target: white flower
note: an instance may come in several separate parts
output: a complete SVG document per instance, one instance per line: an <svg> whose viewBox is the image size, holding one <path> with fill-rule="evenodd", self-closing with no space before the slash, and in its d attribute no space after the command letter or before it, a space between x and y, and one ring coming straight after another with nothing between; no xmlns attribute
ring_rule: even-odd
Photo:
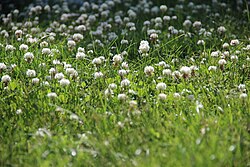
<svg viewBox="0 0 250 167"><path fill-rule="evenodd" d="M162 72L164 76L170 76L172 72L170 69L164 69Z"/></svg>
<svg viewBox="0 0 250 167"><path fill-rule="evenodd" d="M240 84L239 83L238 88L240 91L244 91L246 87L245 84Z"/></svg>
<svg viewBox="0 0 250 167"><path fill-rule="evenodd" d="M49 44L45 41L44 41L40 43L40 46L41 48L49 46L47 45Z"/></svg>
<svg viewBox="0 0 250 167"><path fill-rule="evenodd" d="M29 47L27 47L29 46L25 44L21 44L19 47L19 50L23 51L27 51Z"/></svg>
<svg viewBox="0 0 250 167"><path fill-rule="evenodd" d="M73 35L73 39L76 41L79 41L83 39L83 35L79 33L77 33Z"/></svg>
<svg viewBox="0 0 250 167"><path fill-rule="evenodd" d="M4 70L8 67L4 64L6 63L0 63L0 73L1 71L2 70Z"/></svg>
<svg viewBox="0 0 250 167"><path fill-rule="evenodd" d="M159 82L156 86L156 89L161 91L166 89L166 84L162 82L160 84Z"/></svg>
<svg viewBox="0 0 250 167"><path fill-rule="evenodd" d="M111 83L110 85L109 83L109 87L108 85L109 89L112 89L113 90L117 88L117 85L115 83Z"/></svg>
<svg viewBox="0 0 250 167"><path fill-rule="evenodd" d="M48 55L52 53L51 52L50 48L43 48L42 51L43 56L44 55Z"/></svg>
<svg viewBox="0 0 250 167"><path fill-rule="evenodd" d="M131 100L129 103L130 108L136 108L137 106L137 102L135 100Z"/></svg>
<svg viewBox="0 0 250 167"><path fill-rule="evenodd" d="M26 72L26 75L29 77L35 77L36 76L36 72L37 71L33 70L28 69Z"/></svg>
<svg viewBox="0 0 250 167"><path fill-rule="evenodd" d="M184 66L182 68L181 66L180 72L185 75L190 75L191 74L191 70L190 67Z"/></svg>
<svg viewBox="0 0 250 167"><path fill-rule="evenodd" d="M239 98L243 99L247 98L248 95L245 93L241 93L239 97Z"/></svg>
<svg viewBox="0 0 250 167"><path fill-rule="evenodd" d="M225 49L229 47L229 44L228 43L224 43L222 46L224 50Z"/></svg>
<svg viewBox="0 0 250 167"><path fill-rule="evenodd" d="M235 40L231 40L230 45L233 46L239 45L239 43L240 43L238 39L233 39Z"/></svg>
<svg viewBox="0 0 250 167"><path fill-rule="evenodd" d="M218 26L217 32L221 34L225 33L226 32L226 28L224 26L220 26L219 28Z"/></svg>
<svg viewBox="0 0 250 167"><path fill-rule="evenodd" d="M10 45L6 45L5 50L8 51L14 51L16 48L14 46Z"/></svg>
<svg viewBox="0 0 250 167"><path fill-rule="evenodd" d="M150 66L146 66L144 69L144 73L149 76L151 76L154 72L154 67Z"/></svg>
<svg viewBox="0 0 250 167"><path fill-rule="evenodd" d="M54 68L51 68L49 71L50 76L51 75L55 75L57 72L58 71Z"/></svg>
<svg viewBox="0 0 250 167"><path fill-rule="evenodd" d="M97 57L99 58L95 58L92 60L92 64L96 65L100 65L102 62L101 58Z"/></svg>
<svg viewBox="0 0 250 167"><path fill-rule="evenodd" d="M182 96L178 93L174 93L173 96L175 98L180 98Z"/></svg>
<svg viewBox="0 0 250 167"><path fill-rule="evenodd" d="M76 45L75 41L71 40L70 39L67 43L67 45L70 49L76 46Z"/></svg>
<svg viewBox="0 0 250 167"><path fill-rule="evenodd" d="M183 22L183 26L187 28L191 27L192 26L192 22L190 20L186 20Z"/></svg>
<svg viewBox="0 0 250 167"><path fill-rule="evenodd" d="M130 85L130 81L127 79L123 79L121 82L121 87L126 87Z"/></svg>
<svg viewBox="0 0 250 167"><path fill-rule="evenodd" d="M179 79L181 77L181 73L178 71L174 71L173 70L172 75L175 79Z"/></svg>
<svg viewBox="0 0 250 167"><path fill-rule="evenodd" d="M126 100L127 97L126 94L118 94L118 100L122 101Z"/></svg>
<svg viewBox="0 0 250 167"><path fill-rule="evenodd" d="M123 62L121 66L122 66L122 68L128 69L129 67L127 62Z"/></svg>
<svg viewBox="0 0 250 167"><path fill-rule="evenodd" d="M95 79L102 78L104 76L102 72L96 72L95 71L94 76Z"/></svg>
<svg viewBox="0 0 250 167"><path fill-rule="evenodd" d="M120 76L124 76L127 75L127 71L123 69L122 69L118 71L118 73Z"/></svg>
<svg viewBox="0 0 250 167"><path fill-rule="evenodd" d="M232 61L237 61L238 60L238 56L234 55L230 55L232 56L230 57Z"/></svg>
<svg viewBox="0 0 250 167"><path fill-rule="evenodd" d="M21 30L16 30L15 33L16 37L21 37L23 33L23 31Z"/></svg>
<svg viewBox="0 0 250 167"><path fill-rule="evenodd" d="M11 81L11 77L8 75L3 75L1 79L1 80L3 83L7 83Z"/></svg>
<svg viewBox="0 0 250 167"><path fill-rule="evenodd" d="M47 97L52 98L56 98L57 96L57 94L55 92L51 92L47 94Z"/></svg>
<svg viewBox="0 0 250 167"><path fill-rule="evenodd" d="M215 66L209 66L208 69L210 71L216 71L217 69L217 67Z"/></svg>
<svg viewBox="0 0 250 167"><path fill-rule="evenodd" d="M37 78L33 78L32 81L33 84L38 84L40 80Z"/></svg>
<svg viewBox="0 0 250 167"><path fill-rule="evenodd" d="M64 78L59 81L59 82L61 86L68 86L70 83L71 82L67 79Z"/></svg>
<svg viewBox="0 0 250 167"><path fill-rule="evenodd" d="M166 94L162 93L161 92L158 96L159 99L162 100L166 100L167 96Z"/></svg>
<svg viewBox="0 0 250 167"><path fill-rule="evenodd" d="M211 52L211 57L218 57L219 56L219 52L217 51L213 51L215 52Z"/></svg>
<svg viewBox="0 0 250 167"><path fill-rule="evenodd" d="M86 57L86 54L83 52L78 52L76 55L76 59L82 59ZM79 49L79 48L78 47L78 49Z"/></svg>
<svg viewBox="0 0 250 167"><path fill-rule="evenodd" d="M222 66L226 64L226 60L225 59L221 59L217 62L220 63L218 64Z"/></svg>
<svg viewBox="0 0 250 167"><path fill-rule="evenodd" d="M148 41L143 40L143 41L140 42L139 51L140 53L145 54L149 51L150 47Z"/></svg>
<svg viewBox="0 0 250 167"><path fill-rule="evenodd" d="M28 52L24 54L24 57L25 61L30 62L34 59L34 57L33 53L29 52Z"/></svg>
<svg viewBox="0 0 250 167"><path fill-rule="evenodd" d="M58 80L60 80L64 78L64 74L62 73L56 73L54 78Z"/></svg>
<svg viewBox="0 0 250 167"><path fill-rule="evenodd" d="M168 8L167 7L166 5L161 5L160 8L161 12L166 12Z"/></svg>
<svg viewBox="0 0 250 167"><path fill-rule="evenodd" d="M116 54L113 58L114 63L117 64L121 63L123 59L121 55L120 54Z"/></svg>

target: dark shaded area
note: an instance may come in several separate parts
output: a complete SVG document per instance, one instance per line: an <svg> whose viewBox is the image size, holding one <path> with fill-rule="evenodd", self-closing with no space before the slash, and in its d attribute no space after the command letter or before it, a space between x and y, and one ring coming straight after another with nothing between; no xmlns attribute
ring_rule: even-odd
<svg viewBox="0 0 250 167"><path fill-rule="evenodd" d="M25 9L24 8L29 6L29 4L34 3L34 5L39 5L43 6L49 4L49 5L53 5L57 3L62 3L65 1L66 1L70 4L68 5L80 5L84 3L85 2L93 2L99 4L104 2L107 0L0 0L0 14L6 14L15 9L21 10ZM231 4L231 8L234 10L237 10L237 5L239 5L237 2L237 0L218 0L218 2L223 2L227 4ZM162 0L150 0L156 5L166 4L170 6L174 6L176 3L176 1L169 1L165 2ZM185 2L193 2L197 4L211 4L212 2L212 0L205 1L203 0L190 0ZM241 5L245 6L246 1L250 6L250 1L248 0L245 1L243 0ZM139 0L133 0L134 3L141 1Z"/></svg>

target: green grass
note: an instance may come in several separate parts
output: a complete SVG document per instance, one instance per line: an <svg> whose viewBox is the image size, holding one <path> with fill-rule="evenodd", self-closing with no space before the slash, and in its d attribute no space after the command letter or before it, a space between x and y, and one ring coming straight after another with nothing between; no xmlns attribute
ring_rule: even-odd
<svg viewBox="0 0 250 167"><path fill-rule="evenodd" d="M0 63L4 63L8 67L0 72L0 77L8 75L12 78L8 83L0 82L0 166L178 166L250 166L250 160L250 102L249 95L244 98L239 98L244 93L249 94L250 82L250 51L245 49L250 44L249 37L250 30L248 16L249 12L244 5L236 15L229 4L228 8L232 11L209 6L211 11L204 13L193 13L187 6L188 2L183 2L184 10L174 8L173 12L146 15L139 11L136 19L130 21L136 22L136 31L132 32L126 28L126 24L118 25L110 20L111 29L103 32L103 37L91 35L89 31L95 31L100 22L108 19L100 18L83 33L84 39L80 40L72 50L68 49L67 42L76 31L67 27L67 31L60 31L59 27L52 28L52 32L56 32L55 41L49 41L49 33L41 34L55 21L66 26L79 24L75 22L77 16L65 22L60 21L60 14L51 13L50 19L44 10L39 16L39 24L31 27L40 27L40 33L32 33L31 29L23 26L27 20L33 21L35 16L31 16L21 19L22 26L16 28L23 30L22 41L18 41L12 28L17 22L13 20L13 24L0 24L0 30L6 30L9 34L8 38L0 34ZM162 17L166 15L175 15L179 18L163 24L157 43L152 42L146 32L142 30L144 21L157 17ZM182 24L188 15L193 22L197 20L202 22L202 27L211 32L211 36L205 37L197 32L192 26L182 34L168 36L168 27L173 26L178 30L185 29ZM173 71L179 70L183 66L193 66L197 66L198 70L186 79L181 76L178 80L171 76L163 76L162 71L167 68ZM116 67L112 61L114 54L120 54L124 51L128 52L122 59L129 64L129 73L123 77L119 76L118 71L124 68L119 63ZM222 71L218 62L220 57L211 57L211 52L219 50L223 51L229 51L230 55L238 55L238 61L231 60L229 55L225 57L226 63ZM63 74L70 82L69 86L62 87L56 78L48 79L49 71L52 67ZM49 49L58 49L60 53L56 53L52 56L43 55L40 42L47 41ZM138 51L141 40L149 41L150 50L145 58ZM79 73L76 79L69 76L66 71L62 62L69 64ZM128 8L119 3L116 7L110 9L110 17L114 17L116 11L122 10L126 17ZM26 72L29 68L35 70L39 83L34 85L31 78L27 77ZM85 48L86 58L78 61L75 57L79 47ZM227 49L222 48L223 43L228 42L237 38L241 43L236 46L231 46ZM114 82L118 87L113 90L113 96L106 97L104 91ZM105 60L100 66L96 66L91 63L93 59L100 56L104 56ZM34 60L30 63L25 61L24 56L25 52L33 52ZM150 76L146 76L143 69L147 66L154 66L154 73ZM28 44L27 39L27 33L37 38L38 42ZM129 87L123 88L119 85L125 77L130 81ZM109 32L115 32L118 37L111 41L106 40ZM163 81L167 86L166 90L157 90L156 85ZM224 26L227 30L224 35L220 35L217 31L218 26ZM20 51L19 46L23 43L29 46L28 51ZM117 96L122 93L127 95L126 101L120 101ZM17 50L9 51L4 48L8 44L13 45ZM95 79L93 74L99 71L103 73L103 77ZM166 94L167 98L161 101L158 96L160 92ZM162 61L166 62L170 67L162 67L156 64ZM51 92L56 92L57 98L51 98L46 96ZM209 66L217 66L217 71L208 71ZM204 47L196 43L201 39L205 41ZM130 42L126 45L121 45L122 38ZM240 84L245 84L245 90L237 89ZM99 46L94 40L101 40L103 46ZM53 60L58 60L62 63L58 65L53 64ZM137 102L136 107L129 104L132 100ZM61 32L68 32L66 36L62 36ZM175 93L179 93L181 97L175 97ZM87 14L97 12L88 10ZM220 13L219 18L213 15ZM50 85L43 84L46 80ZM150 24L150 30L155 27ZM11 68L14 63L17 67ZM125 35L121 32L128 31ZM93 50L92 54L87 51Z"/></svg>

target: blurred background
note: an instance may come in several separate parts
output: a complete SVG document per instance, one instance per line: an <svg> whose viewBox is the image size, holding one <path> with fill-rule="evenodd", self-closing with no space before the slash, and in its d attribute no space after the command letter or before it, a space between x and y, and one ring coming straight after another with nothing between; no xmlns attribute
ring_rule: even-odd
<svg viewBox="0 0 250 167"><path fill-rule="evenodd" d="M80 5L87 1L88 2L101 3L106 1L108 0L0 0L0 14L5 14L15 9L21 10L24 8L29 6L30 5L39 5L44 6L48 4L51 5L53 5L57 3L62 3L66 1L71 7L75 7ZM237 3L238 4L246 4L250 5L250 0L183 0L186 2L205 3L210 3L213 1L223 2L231 5L233 7L231 8L236 10ZM157 5L166 4L173 5L178 1L176 0L150 0L153 2ZM135 2L136 1L141 1L139 0L120 0L123 1L131 1Z"/></svg>

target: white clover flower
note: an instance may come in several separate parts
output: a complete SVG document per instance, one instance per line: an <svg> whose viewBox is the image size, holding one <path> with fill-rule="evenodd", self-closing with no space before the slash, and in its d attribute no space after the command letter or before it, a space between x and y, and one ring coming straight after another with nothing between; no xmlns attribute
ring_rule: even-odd
<svg viewBox="0 0 250 167"><path fill-rule="evenodd" d="M170 76L172 73L173 72L169 69L164 69L162 72L164 76Z"/></svg>
<svg viewBox="0 0 250 167"><path fill-rule="evenodd" d="M128 72L126 70L122 69L118 71L118 74L123 77L123 76L127 75Z"/></svg>
<svg viewBox="0 0 250 167"><path fill-rule="evenodd" d="M55 79L60 80L64 78L64 74L62 73L56 73L54 77Z"/></svg>
<svg viewBox="0 0 250 167"><path fill-rule="evenodd" d="M232 56L230 57L232 61L237 61L238 60L238 56L234 55L230 55Z"/></svg>
<svg viewBox="0 0 250 167"><path fill-rule="evenodd" d="M77 60L82 59L86 57L86 54L82 52L78 52L76 55L76 59L79 59Z"/></svg>
<svg viewBox="0 0 250 167"><path fill-rule="evenodd" d="M230 45L228 43L224 43L222 46L223 49L225 49L229 48Z"/></svg>
<svg viewBox="0 0 250 167"><path fill-rule="evenodd" d="M249 96L245 93L241 93L239 97L239 98L244 99L245 99Z"/></svg>
<svg viewBox="0 0 250 167"><path fill-rule="evenodd" d="M50 76L51 75L55 75L57 72L58 71L54 68L51 68L49 71Z"/></svg>
<svg viewBox="0 0 250 167"><path fill-rule="evenodd" d="M166 89L166 84L162 82L160 84L159 82L156 86L156 89L161 91Z"/></svg>
<svg viewBox="0 0 250 167"><path fill-rule="evenodd" d="M42 54L45 55L50 55L51 53L51 49L49 48L43 48L42 50Z"/></svg>
<svg viewBox="0 0 250 167"><path fill-rule="evenodd" d="M167 11L167 9L168 9L166 5L161 5L160 8L161 12L163 12L163 13Z"/></svg>
<svg viewBox="0 0 250 167"><path fill-rule="evenodd" d="M144 73L149 76L151 76L154 72L154 67L150 66L146 66L144 69Z"/></svg>
<svg viewBox="0 0 250 167"><path fill-rule="evenodd" d="M203 40L198 40L197 45L205 45L205 41Z"/></svg>
<svg viewBox="0 0 250 167"><path fill-rule="evenodd" d="M4 70L8 67L4 64L6 63L0 63L0 73L3 69Z"/></svg>
<svg viewBox="0 0 250 167"><path fill-rule="evenodd" d="M73 39L76 41L79 41L83 39L83 35L79 33L77 33L73 35Z"/></svg>
<svg viewBox="0 0 250 167"><path fill-rule="evenodd" d="M121 87L128 87L130 85L130 81L127 79L123 79L121 82Z"/></svg>
<svg viewBox="0 0 250 167"><path fill-rule="evenodd" d="M226 60L224 59L220 59L218 62L219 65L225 65L226 64Z"/></svg>
<svg viewBox="0 0 250 167"><path fill-rule="evenodd" d="M192 22L190 20L186 20L183 22L183 26L187 28L191 27L192 26Z"/></svg>
<svg viewBox="0 0 250 167"><path fill-rule="evenodd" d="M29 62L33 61L34 57L33 53L29 52L28 52L24 54L24 57L25 61Z"/></svg>
<svg viewBox="0 0 250 167"><path fill-rule="evenodd" d="M96 72L95 71L94 76L95 79L102 78L104 76L102 72Z"/></svg>
<svg viewBox="0 0 250 167"><path fill-rule="evenodd" d="M35 77L36 75L36 71L34 70L30 70L29 68L26 72L27 77Z"/></svg>
<svg viewBox="0 0 250 167"><path fill-rule="evenodd" d="M76 45L75 41L71 40L70 39L67 43L68 48L72 49L72 47L73 49Z"/></svg>
<svg viewBox="0 0 250 167"><path fill-rule="evenodd" d="M12 45L6 45L5 50L8 51L13 51L17 49Z"/></svg>
<svg viewBox="0 0 250 167"><path fill-rule="evenodd" d="M159 99L163 101L166 100L167 96L166 94L162 93L161 92L158 96Z"/></svg>
<svg viewBox="0 0 250 167"><path fill-rule="evenodd" d="M101 65L102 63L102 62L101 58L97 57L99 58L95 58L92 60L92 64L97 65Z"/></svg>
<svg viewBox="0 0 250 167"><path fill-rule="evenodd" d="M19 50L22 51L27 51L29 47L27 47L29 46L25 44L21 44L19 47Z"/></svg>
<svg viewBox="0 0 250 167"><path fill-rule="evenodd" d="M196 21L193 23L193 27L197 29L200 29L202 25L200 21Z"/></svg>
<svg viewBox="0 0 250 167"><path fill-rule="evenodd" d="M220 34L224 34L226 32L226 28L224 26L220 26L219 28L218 26L217 32Z"/></svg>
<svg viewBox="0 0 250 167"><path fill-rule="evenodd" d="M116 64L118 64L122 62L123 60L122 56L120 54L116 54L113 58L113 62Z"/></svg>
<svg viewBox="0 0 250 167"><path fill-rule="evenodd" d="M64 78L59 81L59 82L61 86L68 86L70 83L71 82L67 79Z"/></svg>
<svg viewBox="0 0 250 167"><path fill-rule="evenodd" d="M40 80L37 78L33 78L32 81L33 84L38 84Z"/></svg>
<svg viewBox="0 0 250 167"><path fill-rule="evenodd" d="M16 37L18 38L22 36L23 32L22 30L16 30L15 33Z"/></svg>
<svg viewBox="0 0 250 167"><path fill-rule="evenodd" d="M124 62L121 64L122 68L128 69L129 67L127 62Z"/></svg>
<svg viewBox="0 0 250 167"><path fill-rule="evenodd" d="M175 79L179 79L181 77L181 73L180 72L176 70L177 71L173 71L172 74L172 75Z"/></svg>
<svg viewBox="0 0 250 167"><path fill-rule="evenodd" d="M3 75L1 79L2 82L5 83L9 83L11 81L11 77L8 75Z"/></svg>
<svg viewBox="0 0 250 167"><path fill-rule="evenodd" d="M208 69L210 71L216 71L217 69L217 67L215 66L209 66Z"/></svg>
<svg viewBox="0 0 250 167"><path fill-rule="evenodd" d="M112 84L109 84L108 88L113 90L117 88L117 85L114 83L110 83Z"/></svg>
<svg viewBox="0 0 250 167"><path fill-rule="evenodd" d="M112 89L107 88L104 92L104 95L107 97L112 96L114 93Z"/></svg>
<svg viewBox="0 0 250 167"><path fill-rule="evenodd" d="M191 73L191 68L186 66L184 66L180 68L180 72L185 76L188 77Z"/></svg>
<svg viewBox="0 0 250 167"><path fill-rule="evenodd" d="M158 34L156 33L152 33L150 36L150 40L152 41L156 41L158 38Z"/></svg>
<svg viewBox="0 0 250 167"><path fill-rule="evenodd" d="M178 93L174 93L173 96L175 98L180 98L182 96Z"/></svg>
<svg viewBox="0 0 250 167"><path fill-rule="evenodd" d="M81 47L80 47L76 50L79 52L81 52L85 53L85 49Z"/></svg>
<svg viewBox="0 0 250 167"><path fill-rule="evenodd" d="M140 42L139 51L140 53L145 54L149 51L150 47L148 41L143 40Z"/></svg>
<svg viewBox="0 0 250 167"><path fill-rule="evenodd" d="M135 100L131 100L129 103L130 108L136 108L137 106L137 102Z"/></svg>
<svg viewBox="0 0 250 167"><path fill-rule="evenodd" d="M240 84L239 83L238 88L240 91L245 91L246 86L244 85L246 84Z"/></svg>
<svg viewBox="0 0 250 167"><path fill-rule="evenodd" d="M118 100L123 101L125 101L127 99L127 95L125 94L118 94Z"/></svg>
<svg viewBox="0 0 250 167"><path fill-rule="evenodd" d="M237 39L233 39L235 40L231 40L230 45L232 46L236 46L240 44L240 41Z"/></svg>
<svg viewBox="0 0 250 167"><path fill-rule="evenodd" d="M211 52L211 57L219 57L219 52L218 51L215 51Z"/></svg>
<svg viewBox="0 0 250 167"><path fill-rule="evenodd" d="M56 98L57 96L57 94L55 92L51 92L47 94L47 97L52 98Z"/></svg>
<svg viewBox="0 0 250 167"><path fill-rule="evenodd" d="M44 41L40 43L40 47L43 48L44 47L48 47L48 43L45 41Z"/></svg>

